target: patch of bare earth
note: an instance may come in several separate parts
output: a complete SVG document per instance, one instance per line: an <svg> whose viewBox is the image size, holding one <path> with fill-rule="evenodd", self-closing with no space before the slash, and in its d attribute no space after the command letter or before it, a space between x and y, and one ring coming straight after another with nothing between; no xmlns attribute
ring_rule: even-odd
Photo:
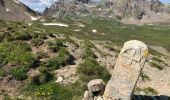
<svg viewBox="0 0 170 100"><path fill-rule="evenodd" d="M150 45L149 47L159 53L167 56L170 56L170 54L166 48L165 50L165 48L160 46L156 46Z"/></svg>
<svg viewBox="0 0 170 100"><path fill-rule="evenodd" d="M111 75L116 62L116 53L113 51L109 50L109 48L107 48L104 46L102 45L105 43L98 43L94 42L94 44L97 50L94 49L96 56L98 57L97 60L100 64L106 66L106 68L109 72Z"/></svg>
<svg viewBox="0 0 170 100"><path fill-rule="evenodd" d="M12 76L7 76L9 77L0 77L0 91L1 89L0 94L0 100L2 100L4 96L8 95L12 97L16 97L14 96L18 95L20 94L17 92L18 87L22 85L21 84L20 81L15 80Z"/></svg>
<svg viewBox="0 0 170 100"><path fill-rule="evenodd" d="M142 79L140 78L137 84L137 87L141 88L145 88L150 87L154 89L158 92L158 95L163 95L170 96L170 67L167 65L166 67L165 65L163 70L160 70L156 68L151 67L148 62L147 64L146 62L144 69L143 68L143 72L151 79L147 81L142 81Z"/></svg>
<svg viewBox="0 0 170 100"><path fill-rule="evenodd" d="M74 63L71 65L67 65L62 68L59 69L55 71L55 76L57 80L60 76L61 77L64 79L59 83L66 84L71 83L75 83L79 78L79 77L76 72L77 71L77 67L78 67L81 62L82 64L82 60L83 50L81 46L77 48L72 44L70 43L66 43L67 48L69 52L74 58L72 62ZM73 40L79 43L78 44L81 42L78 40Z"/></svg>

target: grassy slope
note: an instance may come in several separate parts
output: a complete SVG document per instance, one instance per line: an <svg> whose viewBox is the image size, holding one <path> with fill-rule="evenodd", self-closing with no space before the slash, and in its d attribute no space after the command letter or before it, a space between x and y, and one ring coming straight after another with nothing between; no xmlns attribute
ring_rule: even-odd
<svg viewBox="0 0 170 100"><path fill-rule="evenodd" d="M22 98L30 97L34 100L71 100L69 99L76 100L80 100L83 94L86 89L87 84L91 79L98 78L108 81L110 78L110 76L106 69L98 63L95 59L93 51L90 48L88 43L87 49L84 52L84 58L91 58L86 60L80 66L81 68L76 72L80 75L80 79L75 82L76 83L64 85L55 83L55 75L54 71L62 67L65 67L70 59L71 55L67 50L67 47L63 44L66 42L74 42L68 38L64 39L58 39L51 41L47 41L44 43L48 38L51 35L47 33L44 30L21 23L13 22L8 22L1 20L0 21L0 68L0 77L4 77L3 78L11 76L13 80L17 80L15 81L21 82L21 85L18 89L17 87L15 92L26 96ZM47 52L39 53L33 53L32 47L38 47L43 44L47 44L48 48L48 52L54 53L54 57L49 58L44 61L40 61L43 57L48 58L46 56ZM2 95L3 100L17 100L19 94L11 93L18 96L15 97L14 97L5 92ZM31 69L38 70L39 74L32 77L26 73ZM2 88L0 91L9 91ZM10 85L9 82L5 84ZM87 41L86 46L88 42ZM1 80L0 83L1 85ZM15 87L18 85L14 86Z"/></svg>
<svg viewBox="0 0 170 100"><path fill-rule="evenodd" d="M48 32L55 33L59 33L76 36L76 37L86 39L108 40L110 40L116 43L120 43L121 44L128 40L136 39L144 42L151 45L155 45L162 46L170 50L170 26L168 25L146 25L142 26L128 25L124 25L114 20L100 19L94 18L92 19L86 19L79 21L78 22L82 23L87 26L85 27L81 27L75 23L77 23L77 22L77 21L66 19L68 20L57 20L57 22L62 22L69 25L69 27L50 26L43 26L40 22L39 24L35 24L35 26L37 26L47 30ZM92 33L92 30L95 29L99 32L95 33ZM76 32L72 30L77 30L75 29L79 29L81 30L80 32ZM105 35L102 35L102 33L105 33Z"/></svg>
<svg viewBox="0 0 170 100"><path fill-rule="evenodd" d="M16 67L9 70L7 74L11 75L17 79L21 80L26 83L23 85L24 91L23 92L29 95L34 96L38 98L46 98L46 100L55 99L66 100L71 97L74 100L78 100L83 94L86 88L87 82L93 78L101 78L107 81L110 77L105 70L99 70L104 66L100 66L95 60L95 57L93 53L90 49L91 45L87 44L87 51L84 52L88 59L84 59L84 63L79 65L78 74L80 75L80 79L75 83L64 86L54 83L54 78L53 80L54 75L50 70L54 71L59 66L52 66L55 65L62 65L63 60L65 62L65 58L67 58L67 52L60 50L56 53L63 55L61 56L55 56L59 59L63 59L60 64L56 58L52 58L52 60L46 61L51 64L47 66L43 63L37 64L36 68L40 69L40 75L34 78L27 77L26 73L31 68L33 63L37 63L35 58L38 54L33 55L31 50L28 49L34 44L29 45L25 45L26 41L32 41L31 43L36 39L40 39L44 40L45 34L50 33L54 33L58 34L59 33L75 36L84 39L110 40L117 44L121 44L128 40L135 39L141 40L149 44L156 45L160 45L165 47L170 51L170 26L166 25L160 26L161 25L153 26L142 26L124 25L117 22L113 20L90 19L86 19L79 21L75 21L67 19L68 20L60 20L57 22L62 22L69 25L68 29L67 27L48 26L42 26L40 22L35 23L30 27L24 24L18 23L9 23L3 24L3 20L0 24L0 31L3 31L0 35L2 38L0 45L0 52L1 50L0 57L3 59L0 59L3 67L7 65L18 63ZM77 24L78 22L87 26L85 27L81 27ZM94 33L90 30L96 29L99 32ZM59 48L66 48L59 45L53 44ZM45 29L47 33L40 29L35 28L38 27ZM77 29L80 29L80 32L73 32ZM12 52L8 54L8 51L14 51ZM97 71L91 74L95 69ZM50 79L49 77L52 73L52 77ZM6 36L7 31L9 35ZM0 71L4 72L1 68ZM101 34L105 32L105 35ZM52 68L55 67L55 69ZM65 40L68 41L70 40Z"/></svg>

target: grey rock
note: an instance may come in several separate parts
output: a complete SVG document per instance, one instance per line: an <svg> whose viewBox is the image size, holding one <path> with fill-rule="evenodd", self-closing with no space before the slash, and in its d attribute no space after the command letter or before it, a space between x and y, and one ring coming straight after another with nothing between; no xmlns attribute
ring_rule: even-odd
<svg viewBox="0 0 170 100"><path fill-rule="evenodd" d="M101 79L94 79L96 80L92 80L88 83L87 87L88 85L88 90L92 93L101 91L105 88L105 84L103 80Z"/></svg>
<svg viewBox="0 0 170 100"><path fill-rule="evenodd" d="M107 83L103 97L104 97L104 100L130 100L133 92L134 88L135 87L140 74L143 67L148 54L148 50L147 46L143 43L139 41L135 40L132 40L125 43L123 48L120 53L115 66L112 76L109 82Z"/></svg>
<svg viewBox="0 0 170 100"><path fill-rule="evenodd" d="M94 97L92 93L88 91L85 91L84 95L83 100L93 100Z"/></svg>

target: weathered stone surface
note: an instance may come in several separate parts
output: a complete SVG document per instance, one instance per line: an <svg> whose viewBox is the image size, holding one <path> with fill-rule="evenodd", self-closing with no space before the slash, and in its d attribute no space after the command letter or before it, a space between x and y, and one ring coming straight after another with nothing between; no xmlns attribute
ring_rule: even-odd
<svg viewBox="0 0 170 100"><path fill-rule="evenodd" d="M100 91L104 89L105 88L105 84L102 79L94 79L96 80L92 80L88 83L87 87L88 85L88 90L92 93Z"/></svg>
<svg viewBox="0 0 170 100"><path fill-rule="evenodd" d="M92 93L88 91L85 91L84 95L83 100L93 100L94 97Z"/></svg>
<svg viewBox="0 0 170 100"><path fill-rule="evenodd" d="M140 74L141 70L143 67L148 54L148 50L147 46L143 43L139 41L135 40L132 40L125 43L123 48L120 53L115 66L111 79L106 86L105 91L103 96L104 100L129 100L131 99L131 95L133 92L135 86Z"/></svg>
<svg viewBox="0 0 170 100"><path fill-rule="evenodd" d="M94 100L103 100L102 96L96 96L98 97L94 97Z"/></svg>
<svg viewBox="0 0 170 100"><path fill-rule="evenodd" d="M102 98L103 92L104 94L105 85L104 81L101 79L93 79L95 80L91 80L87 85L88 87L88 91L85 91L84 95L83 100L104 100Z"/></svg>
<svg viewBox="0 0 170 100"><path fill-rule="evenodd" d="M59 83L63 81L63 77L58 77L56 81L55 82L55 83Z"/></svg>

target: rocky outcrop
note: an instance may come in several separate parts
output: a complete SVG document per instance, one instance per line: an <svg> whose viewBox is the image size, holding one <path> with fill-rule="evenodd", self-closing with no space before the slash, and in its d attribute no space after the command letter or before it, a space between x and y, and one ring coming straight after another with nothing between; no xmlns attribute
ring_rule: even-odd
<svg viewBox="0 0 170 100"><path fill-rule="evenodd" d="M140 75L142 69L146 61L147 56L148 54L148 50L147 46L143 43L139 41L133 40L125 43L124 46L121 51L118 58L112 74L112 77L108 83L107 83L105 91L103 96L104 98L104 100L130 100L135 86L136 86L137 81Z"/></svg>
<svg viewBox="0 0 170 100"><path fill-rule="evenodd" d="M52 4L50 8L46 8L44 12L44 15L50 17L62 18L69 17L74 18L78 18L82 16L92 16L93 14L93 9L88 9L94 4L89 0L60 0L58 1L53 4Z"/></svg>
<svg viewBox="0 0 170 100"><path fill-rule="evenodd" d="M133 40L125 43L123 48L120 53L113 71L111 79L110 79L105 88L104 83L102 80L96 79L98 80L93 80L88 83L88 91L85 92L84 97L85 99L83 100L130 100L132 99L132 95L137 82L141 73L142 68L143 68L146 61L146 59L148 55L148 50L147 46L143 43L139 41L135 40ZM104 90L104 95L103 93Z"/></svg>
<svg viewBox="0 0 170 100"><path fill-rule="evenodd" d="M20 2L21 1L15 0L0 0L0 14L1 12L0 17L0 19L2 19L16 21L30 21L36 18L34 17L38 15L38 13L34 11L27 6Z"/></svg>
<svg viewBox="0 0 170 100"><path fill-rule="evenodd" d="M144 22L148 22L148 20L151 22L160 22L159 19L163 19L164 22L167 22L170 18L167 12L169 11L167 6L166 6L158 0L101 0L101 2L97 3L93 2L89 0L60 0L56 2L49 8L46 8L45 12L44 10L44 15L50 17L63 18L67 17L76 18L91 16L100 17L110 18L114 18L119 20L123 20L122 22L127 23L126 21L131 21L127 20L132 18L137 20L141 20ZM125 19L125 22L124 20L122 19Z"/></svg>
<svg viewBox="0 0 170 100"><path fill-rule="evenodd" d="M101 79L93 79L95 80L91 80L88 84L87 86L88 88L87 92L86 90L84 94L83 100L98 100L102 99L102 96L104 92L105 86L105 84L103 80Z"/></svg>

